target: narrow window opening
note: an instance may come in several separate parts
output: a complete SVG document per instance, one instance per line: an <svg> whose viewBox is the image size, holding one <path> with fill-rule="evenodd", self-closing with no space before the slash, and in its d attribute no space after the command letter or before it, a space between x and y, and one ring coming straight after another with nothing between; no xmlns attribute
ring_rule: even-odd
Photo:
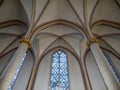
<svg viewBox="0 0 120 90"><path fill-rule="evenodd" d="M57 51L53 54L52 61L51 78L50 79L50 90L69 90L69 86L68 73L68 67L67 56L64 52L59 50L60 51Z"/></svg>
<svg viewBox="0 0 120 90"><path fill-rule="evenodd" d="M114 75L118 81L119 83L120 81L120 77L117 71L112 63L111 58L106 54L105 53L106 60L109 65L109 66L111 69Z"/></svg>
<svg viewBox="0 0 120 90"><path fill-rule="evenodd" d="M21 69L26 56L26 52L22 59L15 73L15 75L14 75L12 80L8 88L8 90L12 90L12 89L14 85L18 75Z"/></svg>

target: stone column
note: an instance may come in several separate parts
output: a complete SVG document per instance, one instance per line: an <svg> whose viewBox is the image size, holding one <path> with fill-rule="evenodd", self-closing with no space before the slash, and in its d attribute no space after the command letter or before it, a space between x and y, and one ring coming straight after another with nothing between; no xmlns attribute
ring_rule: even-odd
<svg viewBox="0 0 120 90"><path fill-rule="evenodd" d="M36 78L39 65L39 53L40 43L38 37L37 40L37 47L35 59L34 65L32 70L30 78L28 83L27 90L33 90L35 81Z"/></svg>
<svg viewBox="0 0 120 90"><path fill-rule="evenodd" d="M19 47L16 52L13 56L8 66L6 71L5 71L4 75L1 80L0 83L0 90L8 90L8 88L12 80L14 75L15 75L17 69L22 59L28 48L31 44L30 40L23 38L25 39L21 39L20 43L21 43L19 46Z"/></svg>
<svg viewBox="0 0 120 90"><path fill-rule="evenodd" d="M105 59L106 59L104 55L99 46L98 41L96 38L91 38L88 43L88 45L89 45L95 59L98 67L103 78L107 88L109 89L107 90L120 90L120 87L118 83L111 70Z"/></svg>
<svg viewBox="0 0 120 90"><path fill-rule="evenodd" d="M82 62L83 74L84 72L83 76L84 74L85 81L84 81L86 85L83 86L85 86L85 90L92 90L91 84L89 80L88 73L87 75L86 67L84 62Z"/></svg>
<svg viewBox="0 0 120 90"><path fill-rule="evenodd" d="M34 86L34 82L36 78L37 72L37 63L35 63L33 68L32 71L31 75L27 88L27 90L33 90Z"/></svg>
<svg viewBox="0 0 120 90"><path fill-rule="evenodd" d="M81 48L83 49L80 49L80 58L82 71L83 78L84 82L83 80L84 83L84 86L85 90L92 90L91 85L87 71L84 59L85 50L87 49L86 42L86 40L81 40L80 47Z"/></svg>

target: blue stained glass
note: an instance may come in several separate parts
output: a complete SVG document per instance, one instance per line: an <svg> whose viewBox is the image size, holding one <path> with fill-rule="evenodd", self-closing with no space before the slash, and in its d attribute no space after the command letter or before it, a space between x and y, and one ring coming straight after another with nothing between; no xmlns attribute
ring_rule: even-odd
<svg viewBox="0 0 120 90"><path fill-rule="evenodd" d="M68 69L67 64L67 55L63 52L59 50L60 51L58 51L53 54L52 67L51 73L50 86L50 90L69 90L69 84L68 81L69 83L68 76L68 71L67 67Z"/></svg>
<svg viewBox="0 0 120 90"><path fill-rule="evenodd" d="M12 80L8 88L8 90L12 90L13 87L17 77L22 66L26 56L26 52L25 54L22 59L22 60L19 65L15 73L15 75L14 75Z"/></svg>
<svg viewBox="0 0 120 90"><path fill-rule="evenodd" d="M120 81L120 75L119 77L118 73L114 67L111 61L111 58L107 55L105 53L106 60L110 67L115 76L119 83Z"/></svg>

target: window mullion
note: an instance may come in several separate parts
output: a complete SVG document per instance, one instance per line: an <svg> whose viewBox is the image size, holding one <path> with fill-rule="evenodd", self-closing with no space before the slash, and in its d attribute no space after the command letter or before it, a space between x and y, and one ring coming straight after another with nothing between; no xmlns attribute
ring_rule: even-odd
<svg viewBox="0 0 120 90"><path fill-rule="evenodd" d="M65 53L61 51L58 51L54 53L53 56L52 61L53 59L52 63L51 78L50 86L50 90L59 90L57 89L62 90L69 90L69 85L68 81L69 83L68 78L68 72L67 68L68 70L67 63L67 58Z"/></svg>

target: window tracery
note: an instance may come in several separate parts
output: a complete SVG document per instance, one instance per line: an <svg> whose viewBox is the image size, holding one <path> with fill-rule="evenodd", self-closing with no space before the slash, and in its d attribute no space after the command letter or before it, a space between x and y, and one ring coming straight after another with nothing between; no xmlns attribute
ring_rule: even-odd
<svg viewBox="0 0 120 90"><path fill-rule="evenodd" d="M114 75L118 81L119 83L120 81L120 77L117 71L111 61L111 58L106 54L105 53L106 60L109 65L109 66L111 69Z"/></svg>
<svg viewBox="0 0 120 90"><path fill-rule="evenodd" d="M24 62L26 56L26 52L22 59L15 73L15 75L14 75L12 80L8 88L8 90L12 90L13 86L14 86L15 82L20 71Z"/></svg>
<svg viewBox="0 0 120 90"><path fill-rule="evenodd" d="M53 54L52 61L51 78L50 79L50 90L69 90L69 84L68 81L69 83L68 78L68 67L67 63L68 65L67 60L67 56L64 52L59 50L60 51L57 51Z"/></svg>

